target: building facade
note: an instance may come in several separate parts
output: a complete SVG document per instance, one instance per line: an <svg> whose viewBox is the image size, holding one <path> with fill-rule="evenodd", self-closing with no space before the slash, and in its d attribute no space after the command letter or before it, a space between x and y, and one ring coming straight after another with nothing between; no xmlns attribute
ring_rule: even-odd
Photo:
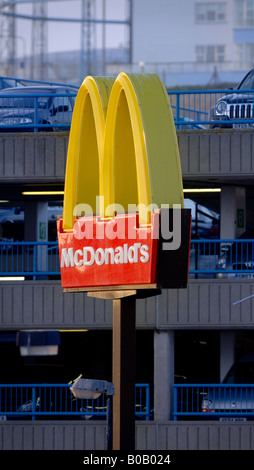
<svg viewBox="0 0 254 470"><path fill-rule="evenodd" d="M190 279L186 290L164 290L160 296L137 300L136 326L137 330L137 382L150 384L152 416L150 422L137 420L136 425L136 449L241 449L252 448L252 426L250 422L221 423L217 420L196 420L174 421L174 384L183 380L188 383L220 383L230 367L238 357L254 348L252 279L218 279L212 278ZM81 372L84 377L111 380L112 340L112 301L91 298L84 293L63 293L60 279L44 277L33 279L1 281L1 353L6 359L1 366L1 385L9 383L58 382L74 380ZM250 211L252 207L253 154L251 150L252 132L230 130L222 132L198 131L178 131L184 186L188 189L199 182L199 186L216 185L222 188L215 202L223 207L224 201L231 201L226 213L228 234L236 233L235 213L245 197L245 207ZM23 194L25 189L48 189L63 188L68 133L59 134L1 135L1 199L24 204L26 225L34 226L41 213L42 203L37 196ZM1 449L106 449L106 422L66 419L56 420L52 417L45 420L27 421L6 419L1 422ZM21 357L16 342L17 333L21 330L53 330L61 332L61 343L59 354L53 359ZM248 224L252 219L245 211ZM234 305L238 301L245 298L244 302ZM46 196L48 205L51 199ZM224 153L217 151L224 148Z"/></svg>
<svg viewBox="0 0 254 470"><path fill-rule="evenodd" d="M253 65L254 55L253 51L254 5L252 1L240 0L211 1L207 0L173 1L161 0L157 2L142 0L133 0L132 5L132 60L134 65L146 71L152 70L163 75L164 80L168 86L194 85L223 82L238 83L244 71L248 71ZM145 11L145 21L143 21Z"/></svg>

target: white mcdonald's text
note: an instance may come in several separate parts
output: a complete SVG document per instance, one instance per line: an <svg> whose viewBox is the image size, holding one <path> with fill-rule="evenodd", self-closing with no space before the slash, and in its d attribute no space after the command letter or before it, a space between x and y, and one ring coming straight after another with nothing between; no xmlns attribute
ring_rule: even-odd
<svg viewBox="0 0 254 470"><path fill-rule="evenodd" d="M83 249L77 249L75 252L73 248L63 248L61 254L61 268L68 267L92 266L95 262L99 266L106 264L117 264L138 263L140 260L143 264L149 262L149 247L140 243L134 243L130 248L128 244L114 248L113 247L105 248L99 248L95 250L93 247L89 246L83 247Z"/></svg>

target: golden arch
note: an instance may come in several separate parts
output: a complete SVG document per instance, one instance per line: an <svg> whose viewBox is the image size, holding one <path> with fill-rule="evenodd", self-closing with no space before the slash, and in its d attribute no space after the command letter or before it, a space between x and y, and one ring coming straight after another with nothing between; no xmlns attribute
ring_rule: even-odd
<svg viewBox="0 0 254 470"><path fill-rule="evenodd" d="M100 216L105 217L104 208L112 207L107 216L114 216L114 204L121 204L127 212L129 203L142 207L151 207L153 203L158 207L166 203L171 207L176 204L184 205L180 159L174 122L170 104L165 88L159 77L154 74L130 74L120 73L116 79L87 77L82 84L77 95L70 133L66 171L63 222L63 230L72 230L74 221L73 211L76 205L83 203L89 204L95 214L96 210L96 195L104 196L104 205L100 210ZM147 212L139 210L139 223L147 223Z"/></svg>

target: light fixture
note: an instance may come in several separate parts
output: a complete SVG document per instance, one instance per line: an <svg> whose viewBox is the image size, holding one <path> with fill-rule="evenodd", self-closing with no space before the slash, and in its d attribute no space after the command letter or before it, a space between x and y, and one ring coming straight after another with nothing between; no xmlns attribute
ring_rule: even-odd
<svg viewBox="0 0 254 470"><path fill-rule="evenodd" d="M4 276L0 277L0 282L3 281L24 281L25 279L25 277L23 276Z"/></svg>
<svg viewBox="0 0 254 470"><path fill-rule="evenodd" d="M83 332L87 332L90 330L86 329L59 329L58 331L62 333L72 333L79 332L77 333Z"/></svg>
<svg viewBox="0 0 254 470"><path fill-rule="evenodd" d="M212 193L221 192L221 188L194 188L190 189L184 189L183 192L186 193L202 193L200 192L207 193Z"/></svg>
<svg viewBox="0 0 254 470"><path fill-rule="evenodd" d="M75 398L80 399L96 399L102 394L106 394L107 404L107 450L112 450L112 403L114 392L114 383L101 380L87 379L77 378L74 382L70 389Z"/></svg>
<svg viewBox="0 0 254 470"><path fill-rule="evenodd" d="M113 383L102 380L87 379L77 378L70 389L73 394L75 398L84 399L97 399L103 392L108 396L112 396L114 393L114 387Z"/></svg>
<svg viewBox="0 0 254 470"><path fill-rule="evenodd" d="M23 190L22 195L29 196L33 196L35 195L39 196L58 195L64 195L64 191L24 191Z"/></svg>
<svg viewBox="0 0 254 470"><path fill-rule="evenodd" d="M31 330L25 331L19 331L17 334L17 344L19 347L21 356L39 356L58 355L58 348L60 344L60 333L57 331Z"/></svg>

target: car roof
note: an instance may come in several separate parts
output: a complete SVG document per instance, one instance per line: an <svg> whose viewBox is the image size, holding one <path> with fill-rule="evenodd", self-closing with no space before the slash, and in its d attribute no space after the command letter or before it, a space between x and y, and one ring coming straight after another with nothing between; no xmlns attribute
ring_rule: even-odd
<svg viewBox="0 0 254 470"><path fill-rule="evenodd" d="M250 351L252 352L249 352L245 354L237 361L238 363L247 362L254 362L254 351Z"/></svg>
<svg viewBox="0 0 254 470"><path fill-rule="evenodd" d="M50 85L46 85L44 86L33 86L17 87L7 88L3 90L0 90L0 95L5 94L17 94L21 95L25 94L42 93L53 93L59 91L61 94L61 91L66 90L73 91L71 92L76 93L76 90L72 90L72 88L67 86Z"/></svg>

